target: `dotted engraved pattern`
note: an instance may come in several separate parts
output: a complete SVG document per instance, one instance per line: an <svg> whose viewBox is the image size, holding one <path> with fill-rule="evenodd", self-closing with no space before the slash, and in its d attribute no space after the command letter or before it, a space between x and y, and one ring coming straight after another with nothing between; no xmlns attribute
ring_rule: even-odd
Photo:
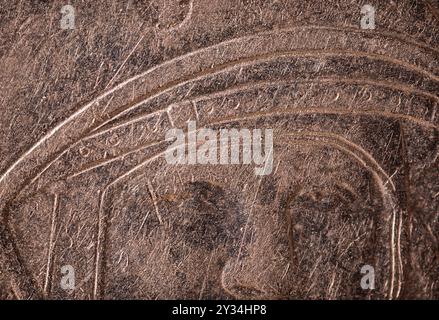
<svg viewBox="0 0 439 320"><path fill-rule="evenodd" d="M271 272L260 272L262 280L284 273L289 283L298 282L306 243L300 230L315 221L307 213L307 201L348 197L343 205L365 203L365 214L359 220L357 240L347 231L341 257L362 242L361 252L376 252L368 256L384 274L377 298L398 298L404 290L405 268L410 239L408 230L418 223L401 197L409 185L406 172L411 133L419 129L432 139L437 151L439 84L439 50L397 33L330 27L308 26L267 32L237 38L191 52L163 63L109 88L103 93L80 107L22 154L0 177L1 211L8 224L1 226L1 266L11 272L16 297L56 297L62 295L53 283L58 280L57 267L73 258L84 259L84 280L76 285L84 292L76 294L78 298L101 298L111 294L112 272L121 272L114 265L133 268L140 274L160 273L161 250L170 250L174 244L163 234L176 231L171 216L179 214L171 204L197 208L184 194L200 195L221 209L222 201L230 201L235 209L223 209L228 212L244 212L243 232L234 243L238 253L229 255L219 272L222 292L237 298L282 298L302 295L296 289L255 285L244 273L258 262L251 246L263 238L283 246L282 237L269 232L268 221L282 225L281 218L274 218L267 212L275 210L285 217L286 250L282 259L290 259L288 263L273 264ZM208 169L199 168L199 178L188 168L177 168L166 164L163 155L168 144L164 140L166 129L185 128L187 120L196 120L198 128L274 128L275 182L269 187L277 190L270 199L264 200L268 191L261 193L269 178L252 177L252 171L244 168L225 168L217 174L235 190L243 190L241 197L224 187L203 184L209 179ZM40 249L45 255L33 265L26 262L32 256L22 245L26 240L11 237L26 226L24 211L31 212L25 198L36 199L48 213L47 245ZM148 237L161 244L149 251L151 263L137 266L128 255L140 256L112 238L120 231L150 244ZM129 215L119 207L120 202L136 203L136 189L143 185L148 211L141 217L133 235L129 220L126 230L122 228ZM344 288L335 272L324 297L336 297ZM380 138L363 128L362 122L366 120L390 134ZM215 241L198 243L186 238L186 244L210 252L212 246L219 246ZM428 221L419 226L430 236L425 239L436 249L437 240ZM379 155L389 143L401 144L388 158ZM186 17L170 29L182 27L192 15L193 3L188 1ZM144 297L170 297L164 288L162 292L147 292ZM214 190L225 198L209 200L205 190ZM202 298L208 289L207 279L194 297ZM370 188L373 199L367 199L359 190ZM237 174L247 181L230 183ZM271 264L262 259L260 268L270 268ZM246 239L260 229L258 238ZM88 199L80 198L87 192L94 195ZM318 263L329 264L318 260L309 270L316 269ZM295 180L295 172L301 172L302 179ZM84 242L73 236L82 233ZM193 230L182 224L181 231ZM77 212L88 212L81 219ZM223 229L214 231L222 236ZM344 164L336 169L334 163ZM69 259L64 250L71 252Z"/></svg>

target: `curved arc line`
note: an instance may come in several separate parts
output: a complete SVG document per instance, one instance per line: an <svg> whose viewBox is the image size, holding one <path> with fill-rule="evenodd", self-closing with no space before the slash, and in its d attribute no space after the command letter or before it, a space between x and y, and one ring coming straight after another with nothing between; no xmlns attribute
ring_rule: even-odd
<svg viewBox="0 0 439 320"><path fill-rule="evenodd" d="M377 114L376 112L361 111L357 112L349 111L345 111L345 109L331 109L309 108L310 109L287 111L277 111L269 113L253 113L245 117L229 118L206 124L207 125L219 125L242 120L247 120L265 117L286 115L285 116L320 114L325 115L331 115L344 114L352 116L363 115L372 116ZM89 171L120 159L134 152L150 147L152 145L148 144L138 148L134 148L110 159L102 161L101 163L97 163L96 165L80 169L79 171L68 176L68 178L72 178ZM407 116L396 114L390 114L382 112L377 115L393 119L411 121L425 126L425 123L419 121L418 119ZM386 179L392 186L395 190L395 187L390 177L386 175ZM433 129L439 130L439 127L433 125L429 123L426 123ZM152 146L158 145L161 141L159 140L153 142Z"/></svg>
<svg viewBox="0 0 439 320"><path fill-rule="evenodd" d="M106 231L102 229L104 216L103 209L103 205L107 192L112 186L116 185L125 178L130 176L146 165L162 156L168 152L172 151L178 147L175 147L158 153L146 159L128 171L107 184L101 193L99 201L98 224L98 233L97 237L98 241L96 248L96 255L95 274L93 294L95 299L98 299L102 290L101 286L103 281L102 272L105 263L103 260L103 248L106 241L105 236ZM385 202L389 201L393 208L395 197L391 195L393 191L388 192L383 180L378 174L377 172L383 173L388 182L390 179L383 169L379 166L372 156L362 148L339 135L330 133L315 133L313 134L320 137L331 138L348 146L348 147L343 147L338 143L328 142L333 146L342 150L350 155L367 170L373 175L375 181L378 185L383 196L383 201ZM353 149L365 157L368 161L372 161L372 163L378 165L378 172L368 165L367 162L351 150L348 149L354 145L357 146ZM392 285L391 292L393 292L394 267L393 263L395 259L393 256L395 251L392 251ZM301 134L287 134L289 135L303 138L307 135ZM390 196L385 197L386 194Z"/></svg>
<svg viewBox="0 0 439 320"><path fill-rule="evenodd" d="M206 101L231 94L242 92L241 90L252 90L255 88L265 88L279 84L286 85L291 85L308 83L312 84L317 83L321 84L332 83L361 84L374 85L409 93L414 94L422 95L439 102L439 97L425 91L416 89L405 85L389 83L382 81L377 81L366 79L332 78L321 78L323 79L309 80L301 80L293 82L287 81L261 81L257 83L238 85L232 88L210 94L197 96L195 99L187 99L177 102L179 104L184 104L192 101L197 102L202 101ZM120 128L142 120L150 118L168 111L170 107L176 104L177 103L172 103L165 108L160 109L138 116L134 118L104 129L95 131L91 134L85 137L84 140L94 138L112 130ZM394 113L394 114L413 118L413 121L425 126L430 126L435 128L439 128L430 122L408 115ZM150 97L139 102L136 107L149 102ZM151 97L152 99L156 97Z"/></svg>
<svg viewBox="0 0 439 320"><path fill-rule="evenodd" d="M306 27L297 27L288 29L265 32L251 36L247 36L231 39L212 46L194 51L167 61L120 83L111 89L101 94L81 107L67 118L54 127L34 144L7 168L0 176L0 183L4 183L6 179L17 166L23 162L30 155L65 126L70 123L90 108L103 99L129 84L159 69L178 61L183 61L185 58L197 55L210 50L218 49L225 45L247 39L254 39L259 36L274 34L277 32L286 32L299 29L305 30L308 29L315 29L332 30L328 27L316 26L308 26ZM406 39L402 39L398 36L387 34L386 36L408 43L413 44L419 47L432 51L437 52L438 50L417 42L411 42ZM0 201L0 211L4 211L7 201ZM346 31L347 28L336 28L337 31ZM1 188L0 194L3 198L4 188ZM364 33L357 30L349 30L358 33ZM431 74L420 69L423 74L424 73ZM408 64L410 66L419 69L418 67ZM437 81L437 76L432 77ZM84 130L89 131L90 127ZM64 151L68 149L68 145ZM65 149L65 146L60 147ZM76 139L82 139L80 137Z"/></svg>
<svg viewBox="0 0 439 320"><path fill-rule="evenodd" d="M364 57L381 61L385 61L394 64L402 66L415 72L423 74L437 82L439 82L439 77L436 76L416 66L386 56L356 51L340 50L315 50L311 51L307 50L288 50L284 51L278 51L249 57L241 60L229 62L218 66L213 69L206 72L201 72L181 81L179 81L175 84L171 82L170 85L166 86L161 90L151 95L145 95L145 98L137 102L122 110L117 111L115 115L104 121L91 131L95 132L112 121L117 119L149 101L180 86L191 83L191 82L204 79L207 76L218 74L227 70L246 66L249 62L253 63L269 61L274 58L287 57L300 57L339 56L344 57L348 56L355 57Z"/></svg>
<svg viewBox="0 0 439 320"><path fill-rule="evenodd" d="M228 44L241 41L250 40L258 37L276 34L276 32L290 32L298 29L307 30L325 30L344 31L348 30L355 33L366 34L362 31L353 29L319 26L304 26L265 32L254 35L235 38L216 44L212 46L196 50L175 58L171 59L148 70L132 77L120 83L111 89L103 93L80 108L67 118L53 128L23 154L0 175L0 183L4 181L5 177L21 162L23 158L27 156L41 145L50 137L75 118L83 113L93 105L108 96L127 85L159 69L171 64L196 55L209 50L218 49ZM432 48L427 45L416 42L407 38L388 33L384 35L403 42L412 44L422 48L431 50L435 52L439 52L439 50ZM376 34L380 34L377 31Z"/></svg>
<svg viewBox="0 0 439 320"><path fill-rule="evenodd" d="M67 151L82 141L96 136L112 128L101 131L98 131L82 138L75 142L62 152L56 157L37 174L34 179L31 180L30 184L34 183L42 174L44 172ZM402 119L413 122L426 127L433 128L437 130L439 128L436 125L424 120L420 120L414 117L406 115L400 114L396 114L392 115L387 113L382 113L376 112L376 114L387 117L398 119ZM421 90L411 88L411 87L402 85L405 89L410 90L410 88L412 92L418 93L418 92L432 98L439 99L438 97L428 93ZM162 113L166 111L166 108L154 111L144 116L138 118L146 118L154 116ZM155 97L157 97L164 92L147 98L143 100L139 103L134 106L137 106L146 103ZM354 111L347 112L343 112L346 114L350 113L351 114L368 114L367 111L362 111L358 112ZM375 84L375 82L367 80L369 84ZM352 80L353 83L358 82L358 80ZM306 111L300 111L300 113L306 113ZM135 122L136 119L130 121L128 122ZM383 86L386 86L387 84L383 82ZM318 112L323 114L322 111L317 110ZM388 84L389 88L393 85ZM311 79L309 82L313 82ZM373 115L371 111L370 115ZM214 93L214 95L218 93Z"/></svg>

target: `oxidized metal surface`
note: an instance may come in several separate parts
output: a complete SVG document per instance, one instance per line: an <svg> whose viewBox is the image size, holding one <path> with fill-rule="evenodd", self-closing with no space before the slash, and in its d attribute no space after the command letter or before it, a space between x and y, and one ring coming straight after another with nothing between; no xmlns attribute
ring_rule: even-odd
<svg viewBox="0 0 439 320"><path fill-rule="evenodd" d="M358 299L439 298L439 177L438 173L439 35L438 5L433 1L369 1L376 9L375 30L360 29L361 1L267 1L205 0L153 1L71 1L75 11L75 28L65 30L60 27L62 1L3 1L0 7L0 82L1 88L0 141L0 299L178 299L290 299ZM189 120L196 121L199 128L273 128L273 170L270 175L258 176L251 165L170 165L163 156L169 144L164 137L169 128L185 128ZM374 290L361 288L362 266L374 267ZM64 289L65 265L74 269L74 289Z"/></svg>

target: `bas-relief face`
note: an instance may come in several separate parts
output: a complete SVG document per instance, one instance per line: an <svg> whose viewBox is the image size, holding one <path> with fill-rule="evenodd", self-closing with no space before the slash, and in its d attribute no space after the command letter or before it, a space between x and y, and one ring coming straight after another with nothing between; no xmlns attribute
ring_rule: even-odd
<svg viewBox="0 0 439 320"><path fill-rule="evenodd" d="M371 31L373 16L361 2L337 1L326 10L320 10L323 1L216 1L133 0L128 3L116 3L108 10L94 10L87 2L76 3L73 9L92 24L76 19L75 29L55 33L60 17L59 8L47 8L44 1L34 1L32 5L18 8L12 0L4 8L5 53L2 92L5 101L2 142L0 189L0 212L8 223L0 224L0 270L12 273L0 276L0 284L13 282L16 288L6 288L9 297L22 298L53 297L56 286L60 297L83 299L94 297L92 276L100 277L94 258L101 249L106 258L106 291L109 296L173 297L248 296L312 297L357 296L365 292L347 293L358 285L351 275L363 263L370 263L377 270L377 284L387 289L395 281L407 291L393 297L438 297L437 202L437 105L438 101L437 34L437 6L431 1L388 1L376 8L377 28ZM182 180L151 181L157 192L157 201L151 201L147 179L128 183L124 194L113 190L102 212L98 197L108 183L136 165L136 156L126 157L125 152L157 139L170 125L185 122L195 100L193 117L210 123L225 118L245 119L246 115L282 111L290 116L274 121L273 129L299 122L292 115L306 111L313 114L309 129L325 133L338 133L348 140L356 130L368 129L362 137L350 140L352 149L360 147L368 152L370 168L377 162L394 182L398 196L393 216L382 202L380 192L362 165L347 164L335 172L306 173L309 161L301 158L289 165L297 167L287 171L285 161L272 176L262 178L260 186L276 192L258 192L259 180L248 181L250 191L231 184L226 174L216 177L182 175ZM52 191L29 192L100 163L109 166L63 187L53 185ZM74 263L79 287L70 297L59 288L61 266ZM132 116L147 115L149 119L132 126L118 126L128 119ZM96 137L94 128L108 121L108 136ZM54 53L39 72L34 72L47 53ZM62 150L69 151L57 166L53 161ZM313 159L325 163L322 168L332 167L332 159ZM109 234L105 246L99 237L100 232ZM68 34L86 35L65 41ZM108 230L97 226L101 220L108 224ZM119 160L133 163L116 168ZM389 280L389 267L398 275ZM163 215L163 223L158 222L156 210ZM86 146L76 157L75 147ZM119 158L109 163L108 155ZM180 103L191 108L170 106ZM325 22L316 27L312 21ZM139 31L148 30L140 39ZM332 116L335 126L327 121Z"/></svg>
<svg viewBox="0 0 439 320"><path fill-rule="evenodd" d="M360 289L360 270L362 265L376 262L372 251L376 234L372 231L383 208L369 173L352 160L333 150L330 157L324 149L310 152L297 152L293 158L285 160L274 175L256 179L251 182L259 187L264 196L256 197L227 184L206 179L180 181L176 187L160 188L155 206L149 195L145 178L137 179L121 189L114 202L109 235L114 239L109 246L105 294L107 298L263 298L308 298L363 297L368 294ZM160 210L164 224L159 224L155 209Z"/></svg>

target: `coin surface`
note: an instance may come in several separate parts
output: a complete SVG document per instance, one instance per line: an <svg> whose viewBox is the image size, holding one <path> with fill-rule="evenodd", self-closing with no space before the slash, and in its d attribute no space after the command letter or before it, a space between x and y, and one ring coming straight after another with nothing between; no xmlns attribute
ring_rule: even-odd
<svg viewBox="0 0 439 320"><path fill-rule="evenodd" d="M6 1L0 8L1 101L0 128L0 299L439 299L439 151L438 147L439 61L439 7L435 1L371 1L367 8L362 1L225 0L121 1L66 2L58 1ZM236 145L222 144L221 133L242 134ZM185 156L171 163L168 158L181 150ZM167 138L179 132L183 144Z"/></svg>

